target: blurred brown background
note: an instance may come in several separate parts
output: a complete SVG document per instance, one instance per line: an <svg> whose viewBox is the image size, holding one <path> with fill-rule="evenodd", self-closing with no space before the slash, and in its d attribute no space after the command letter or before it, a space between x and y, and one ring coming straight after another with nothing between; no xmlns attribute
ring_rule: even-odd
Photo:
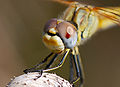
<svg viewBox="0 0 120 87"><path fill-rule="evenodd" d="M50 18L54 18L58 16L58 14L62 14L66 7L65 5L53 2L46 0L0 0L0 79L0 87L5 87L5 86L10 80L13 76L17 76L21 74L23 74L23 69L30 67L34 65L43 58L50 52L43 44L41 38L42 40L42 30L46 21L50 19ZM120 87L120 34L120 27L113 27L113 28L103 31L99 32L95 35L86 43L80 47L80 51L82 58L84 66L86 79L85 80L85 86L83 87ZM90 4L98 6L120 6L120 1L118 0L81 0L82 3ZM58 70L56 70L59 75L63 77L68 78L67 76L69 72L69 68L67 71L66 69L70 66L67 66L68 62L67 60L66 62L62 68ZM60 72L61 69L64 72Z"/></svg>

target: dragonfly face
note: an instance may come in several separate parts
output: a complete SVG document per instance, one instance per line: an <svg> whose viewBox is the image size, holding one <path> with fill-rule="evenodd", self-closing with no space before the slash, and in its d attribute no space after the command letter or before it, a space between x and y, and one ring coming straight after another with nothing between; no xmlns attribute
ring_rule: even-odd
<svg viewBox="0 0 120 87"><path fill-rule="evenodd" d="M64 48L68 48L72 49L76 44L77 40L77 34L76 30L77 30L75 26L72 24L66 21L59 19L52 19L48 21L45 26L44 30L43 41L46 46L54 52L56 53L60 53L64 51L66 49Z"/></svg>

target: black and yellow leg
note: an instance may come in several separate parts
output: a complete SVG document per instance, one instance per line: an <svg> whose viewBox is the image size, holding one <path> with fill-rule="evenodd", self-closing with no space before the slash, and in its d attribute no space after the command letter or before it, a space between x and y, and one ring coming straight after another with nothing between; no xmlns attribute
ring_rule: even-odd
<svg viewBox="0 0 120 87"><path fill-rule="evenodd" d="M32 68L24 70L23 72L25 73L32 72L42 72L54 70L58 68L62 67L63 63L64 65L65 59L66 59L68 54L70 50L71 49L66 49L66 51L61 61L58 65L57 67L52 68L48 69L52 63L53 63L56 58L57 58L58 54L55 54L51 61L50 62L45 68L45 69L36 70L38 67L39 66L47 61L49 57L53 55L53 53L49 54L44 60Z"/></svg>
<svg viewBox="0 0 120 87"><path fill-rule="evenodd" d="M43 72L54 70L59 68L62 67L62 66L64 63L67 57L70 50L71 49L66 49L66 52L65 52L61 61L57 66L58 67L55 67L48 69L43 70Z"/></svg>
<svg viewBox="0 0 120 87"><path fill-rule="evenodd" d="M76 47L75 47L72 53L75 66L77 78L71 82L73 83L73 84L79 80L80 80L80 87L82 86L83 82L83 73L81 61L79 54L78 48Z"/></svg>
<svg viewBox="0 0 120 87"><path fill-rule="evenodd" d="M49 68L58 56L58 54L55 54L51 60L46 66L45 69L40 69L32 71L33 72L40 72L41 76L43 72L43 71Z"/></svg>
<svg viewBox="0 0 120 87"><path fill-rule="evenodd" d="M22 72L26 73L31 72L35 72L37 68L48 60L48 58L50 58L53 54L54 53L50 53L43 61L34 66L35 67L28 69L26 69Z"/></svg>
<svg viewBox="0 0 120 87"><path fill-rule="evenodd" d="M77 78L70 82L74 84L76 82L80 79L80 71L79 66L77 62L77 58L75 52L75 50L72 51L72 56L74 63L76 72Z"/></svg>
<svg viewBox="0 0 120 87"><path fill-rule="evenodd" d="M70 74L69 81L71 82L74 78L74 71L73 60L73 56L70 52Z"/></svg>
<svg viewBox="0 0 120 87"><path fill-rule="evenodd" d="M81 58L79 52L78 47L75 48L77 60L79 66L80 72L80 86L82 86L84 82L84 72L82 63Z"/></svg>
<svg viewBox="0 0 120 87"><path fill-rule="evenodd" d="M58 56L58 54L55 54L55 55L51 60L49 63L49 64L46 65L45 69L47 69L51 66L49 65L53 65L52 64Z"/></svg>

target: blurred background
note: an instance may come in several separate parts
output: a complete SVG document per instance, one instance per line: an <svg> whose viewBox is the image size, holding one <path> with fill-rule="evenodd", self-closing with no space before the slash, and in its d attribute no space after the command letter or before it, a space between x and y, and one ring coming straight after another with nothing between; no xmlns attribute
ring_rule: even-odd
<svg viewBox="0 0 120 87"><path fill-rule="evenodd" d="M64 11L67 6L59 3L53 2L49 0L0 0L0 79L0 87L5 87L6 85L10 80L14 76L18 76L22 74L24 69L29 68L36 64L39 60L40 61L51 52L43 45L42 40L42 33L44 25L47 21L48 20L52 18L55 18L60 15ZM85 77L85 86L83 87L120 87L120 27L118 26L117 26L110 29L103 31L99 32L96 34L89 40L83 45L80 48L80 52L81 54L84 67ZM120 1L118 0L79 0L83 3L98 6L120 6ZM68 80L69 70L69 61L67 60L62 68L55 71L58 75L63 77ZM62 72L59 71L64 71Z"/></svg>

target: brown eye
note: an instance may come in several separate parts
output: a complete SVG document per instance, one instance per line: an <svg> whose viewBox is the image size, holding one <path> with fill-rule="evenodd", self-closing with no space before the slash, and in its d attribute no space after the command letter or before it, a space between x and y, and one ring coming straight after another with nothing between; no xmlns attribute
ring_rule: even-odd
<svg viewBox="0 0 120 87"><path fill-rule="evenodd" d="M56 26L56 28L58 31L59 36L62 38L62 42L63 41L66 48L72 48L76 45L77 39L77 31L76 27L72 24L66 21L64 21L60 23Z"/></svg>
<svg viewBox="0 0 120 87"><path fill-rule="evenodd" d="M68 40L70 38L74 31L73 32L73 27L69 26L68 26L66 30L66 35L65 36Z"/></svg>
<svg viewBox="0 0 120 87"><path fill-rule="evenodd" d="M74 36L75 30L76 32L75 28L71 23L67 22L61 22L61 23L57 25L56 29L57 29L59 33L62 38L67 38L68 39L73 36Z"/></svg>
<svg viewBox="0 0 120 87"><path fill-rule="evenodd" d="M50 28L52 28L56 27L57 23L57 19L54 18L50 20L45 24L44 31L44 32L48 32Z"/></svg>

